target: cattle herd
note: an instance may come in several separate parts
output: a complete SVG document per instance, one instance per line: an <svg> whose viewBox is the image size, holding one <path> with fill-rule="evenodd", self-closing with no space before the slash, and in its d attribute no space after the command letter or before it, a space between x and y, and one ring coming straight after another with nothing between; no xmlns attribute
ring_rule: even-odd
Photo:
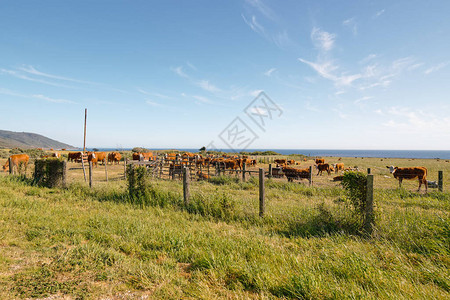
<svg viewBox="0 0 450 300"><path fill-rule="evenodd" d="M202 168L211 166L221 168L225 171L236 172L241 171L248 166L256 166L257 161L246 156L228 155L225 154L221 156L196 154L187 152L182 154L176 153L169 153L162 155L155 155L151 152L137 152L132 154L132 159L140 161L155 161L160 159L169 164L169 174L176 172L180 173L183 166L190 166L195 165L197 170L196 174L199 179L209 179L209 174L202 173ZM306 179L311 180L311 168L295 168L301 163L295 160L279 159L274 159L276 166L272 170L271 176L280 178L285 176L290 183L295 179ZM98 162L115 164L119 164L122 159L122 155L118 152L88 152L84 156L82 152L68 152L68 162L81 162L84 157L96 167ZM427 171L426 167L411 167L403 168L391 166L386 166L396 179L398 179L400 188L402 183L403 179L413 179L418 178L419 184L418 191L420 191L421 185L425 184L425 191L428 188ZM327 163L322 157L315 159L315 167L318 171L317 176L322 175L324 171L329 175L333 172L359 171L356 167L353 168L345 167L343 162L333 164ZM25 171L30 158L27 154L15 154L10 157L3 166L4 171L9 170L9 160L12 164L12 168L21 166L25 166ZM41 157L48 158L52 157L60 158L59 152L53 152L49 154ZM333 178L334 181L341 181L344 175L338 175Z"/></svg>

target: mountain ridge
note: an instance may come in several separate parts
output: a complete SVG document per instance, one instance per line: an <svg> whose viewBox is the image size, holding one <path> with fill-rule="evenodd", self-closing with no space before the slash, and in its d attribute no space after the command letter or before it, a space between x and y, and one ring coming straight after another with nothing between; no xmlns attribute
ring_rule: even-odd
<svg viewBox="0 0 450 300"><path fill-rule="evenodd" d="M43 148L66 149L76 149L77 147L51 139L42 135L36 133L26 132L17 132L4 130L0 130L0 148L27 148L25 149L34 148Z"/></svg>

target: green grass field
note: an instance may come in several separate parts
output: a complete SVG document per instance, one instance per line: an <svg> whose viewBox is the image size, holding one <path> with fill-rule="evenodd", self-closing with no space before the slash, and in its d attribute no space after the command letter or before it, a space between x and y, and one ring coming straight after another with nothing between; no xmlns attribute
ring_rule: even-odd
<svg viewBox="0 0 450 300"><path fill-rule="evenodd" d="M448 299L450 295L450 205L449 180L450 164L444 161L421 160L341 158L344 163L364 170L369 166L375 176L375 229L371 237L361 233L341 187L327 176L315 177L313 187L278 179L266 181L266 217L258 218L258 183L255 177L243 182L233 179L218 180L214 183L191 182L192 203L186 210L182 201L182 186L180 181L156 180L151 181L152 197L144 203L130 200L123 177L123 166L108 166L109 179L107 183L101 166L95 170L93 190L86 187L79 164L69 164L69 187L65 189L51 189L32 186L27 179L0 176L0 299L24 298L153 299L193 299L236 298L275 299L279 298L324 299ZM406 181L402 190L384 166L391 164L401 166L425 165L436 180L438 170L444 170L444 193L430 189L428 193L416 193L417 181Z"/></svg>

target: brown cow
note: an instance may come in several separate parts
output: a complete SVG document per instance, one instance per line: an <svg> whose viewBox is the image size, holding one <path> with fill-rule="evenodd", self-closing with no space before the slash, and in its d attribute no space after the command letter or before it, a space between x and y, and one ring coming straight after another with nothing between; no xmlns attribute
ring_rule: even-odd
<svg viewBox="0 0 450 300"><path fill-rule="evenodd" d="M88 162L92 162L93 167L97 167L98 162L98 158L96 157L96 153L94 152L88 152Z"/></svg>
<svg viewBox="0 0 450 300"><path fill-rule="evenodd" d="M406 167L402 168L391 166L386 166L390 171L391 175L392 173L394 177L395 178L399 180L399 187L401 187L402 181L404 179L413 179L417 177L419 181L419 185L418 190L419 192L422 184L422 183L426 185L425 186L426 192L428 187L426 176L427 176L427 168L425 167Z"/></svg>
<svg viewBox="0 0 450 300"><path fill-rule="evenodd" d="M61 157L60 153L56 152L51 153L46 155L41 155L41 158L59 158Z"/></svg>
<svg viewBox="0 0 450 300"><path fill-rule="evenodd" d="M153 153L151 152L136 152L132 154L132 159L135 160L146 160L148 161L153 160Z"/></svg>
<svg viewBox="0 0 450 300"><path fill-rule="evenodd" d="M237 170L239 168L239 164L238 161L237 161L233 159L226 159L225 161L224 159L225 169Z"/></svg>
<svg viewBox="0 0 450 300"><path fill-rule="evenodd" d="M69 152L68 155L68 161L81 162L82 156L82 152Z"/></svg>
<svg viewBox="0 0 450 300"><path fill-rule="evenodd" d="M12 164L13 171L15 166L19 171L19 167L22 165L26 166L25 167L25 174L29 160L29 156L26 154L16 154L10 156ZM5 171L9 170L9 158L3 166L3 171Z"/></svg>
<svg viewBox="0 0 450 300"><path fill-rule="evenodd" d="M106 152L95 152L95 156L97 160L97 162L102 162L104 166L104 163L105 165L107 159L107 155Z"/></svg>
<svg viewBox="0 0 450 300"><path fill-rule="evenodd" d="M119 164L122 157L122 155L118 152L112 152L108 154L108 163L115 164L115 163Z"/></svg>
<svg viewBox="0 0 450 300"><path fill-rule="evenodd" d="M292 167L288 167L286 166L282 168L282 170L284 174L287 178L289 182L293 182L294 179L306 179L310 180L310 173L309 168L307 169L297 169Z"/></svg>
<svg viewBox="0 0 450 300"><path fill-rule="evenodd" d="M295 165L296 164L295 160L291 159L292 160L287 160L287 165Z"/></svg>
<svg viewBox="0 0 450 300"><path fill-rule="evenodd" d="M325 159L321 158L319 159L318 157L316 160L315 158L315 163L318 164L323 163L321 164L325 163Z"/></svg>
<svg viewBox="0 0 450 300"><path fill-rule="evenodd" d="M338 163L333 165L335 169L335 173L338 173L338 171L343 171L344 169L344 163Z"/></svg>
<svg viewBox="0 0 450 300"><path fill-rule="evenodd" d="M287 163L287 159L275 159L274 162L279 165L286 165Z"/></svg>
<svg viewBox="0 0 450 300"><path fill-rule="evenodd" d="M318 174L316 175L322 175L323 170L324 171L328 171L327 172L329 176L331 172L330 167L328 163L320 163L316 165L317 170L318 168Z"/></svg>
<svg viewBox="0 0 450 300"><path fill-rule="evenodd" d="M209 180L210 178L210 176L209 175L204 173L200 171L197 171L198 180Z"/></svg>

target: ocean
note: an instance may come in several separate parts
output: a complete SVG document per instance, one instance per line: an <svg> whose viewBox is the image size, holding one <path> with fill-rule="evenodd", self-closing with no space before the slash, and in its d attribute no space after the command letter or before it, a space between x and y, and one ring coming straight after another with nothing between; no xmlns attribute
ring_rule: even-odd
<svg viewBox="0 0 450 300"><path fill-rule="evenodd" d="M240 150L222 149L223 152L238 152L243 151L247 152L262 151L272 151L282 154L280 155L300 154L308 156L331 157L372 157L395 158L404 158L427 159L450 159L450 150L349 150L327 149L250 149ZM96 148L100 151L122 151L131 150L131 148ZM190 152L197 152L199 149L185 148L179 148L175 150ZM148 148L154 150L166 150L171 148ZM86 148L90 151L94 148Z"/></svg>

